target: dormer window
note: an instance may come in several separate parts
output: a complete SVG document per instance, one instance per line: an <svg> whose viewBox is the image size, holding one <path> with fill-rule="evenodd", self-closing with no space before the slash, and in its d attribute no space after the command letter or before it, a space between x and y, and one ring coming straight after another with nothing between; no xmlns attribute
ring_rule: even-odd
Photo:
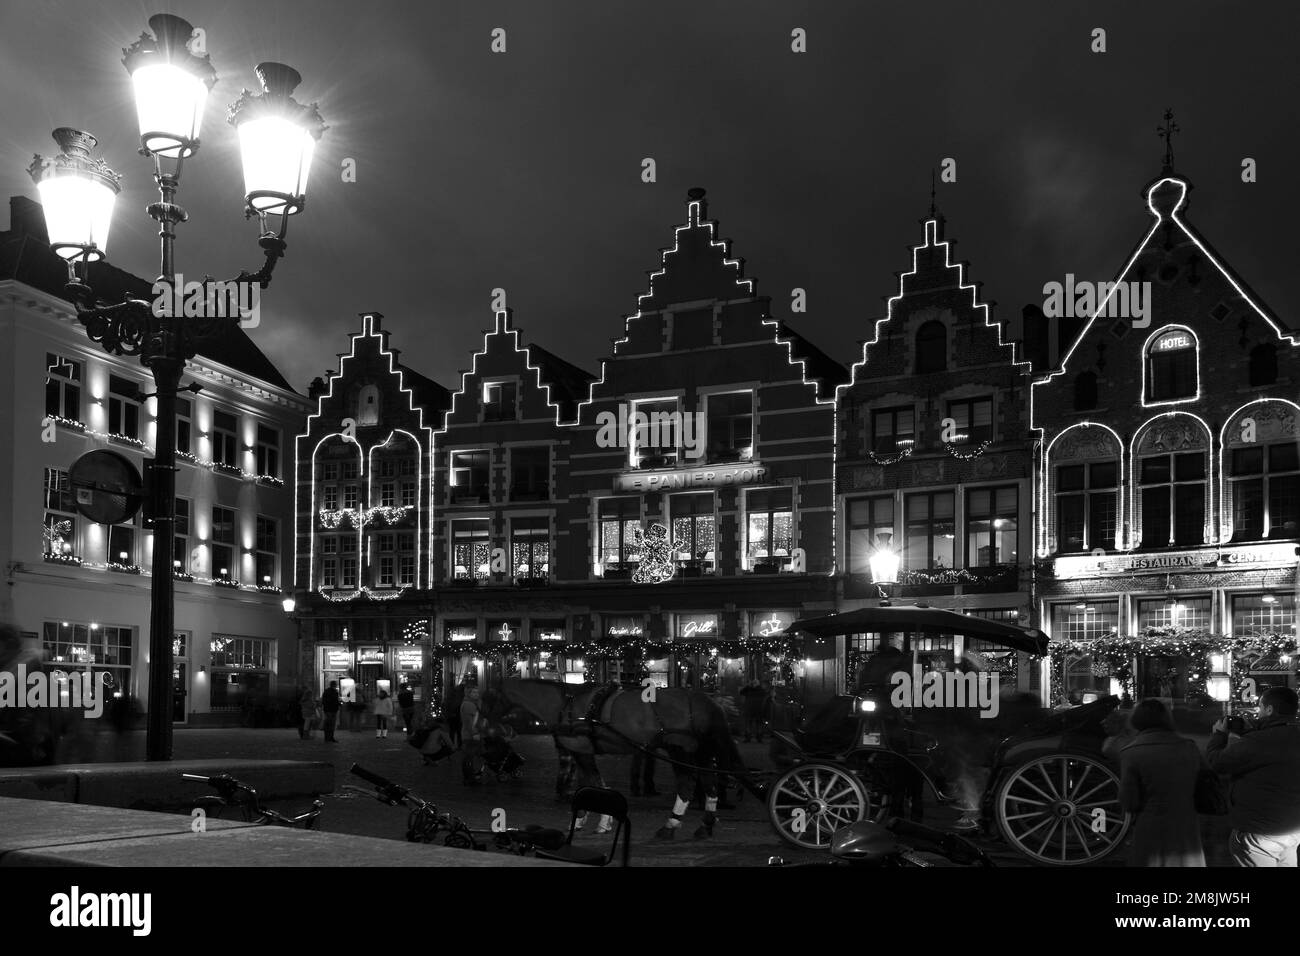
<svg viewBox="0 0 1300 956"><path fill-rule="evenodd" d="M1171 328L1160 333L1153 338L1147 348L1145 400L1149 403L1168 403L1193 399L1199 394L1199 384L1197 362L1198 351L1196 338L1189 330L1181 328Z"/></svg>

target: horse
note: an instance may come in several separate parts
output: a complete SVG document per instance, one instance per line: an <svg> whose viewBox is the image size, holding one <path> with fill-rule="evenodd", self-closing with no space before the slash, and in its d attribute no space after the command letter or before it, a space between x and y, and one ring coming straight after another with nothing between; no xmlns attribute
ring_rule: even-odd
<svg viewBox="0 0 1300 956"><path fill-rule="evenodd" d="M673 762L676 780L675 804L663 827L655 832L658 839L673 839L694 793L697 773L705 786L706 800L703 821L694 833L695 839L712 836L717 806L716 773L712 768L741 775L746 773L722 708L705 693L682 688L652 688L624 690L615 685L570 685L552 681L512 677L505 680L488 706L497 711L494 720L516 706L528 712L551 729L560 765L556 791L562 791L570 763L577 764L583 785L605 787L594 757L598 754L638 754L661 747ZM600 829L608 828L608 820L601 819Z"/></svg>

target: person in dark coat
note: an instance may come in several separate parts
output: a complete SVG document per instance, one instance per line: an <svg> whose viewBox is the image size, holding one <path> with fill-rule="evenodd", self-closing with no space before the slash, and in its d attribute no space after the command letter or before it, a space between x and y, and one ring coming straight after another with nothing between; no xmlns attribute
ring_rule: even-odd
<svg viewBox="0 0 1300 956"><path fill-rule="evenodd" d="M463 745L462 722L460 711L465 695L466 686L463 681L452 686L447 693L444 702L444 712L447 721L449 733L457 750Z"/></svg>
<svg viewBox="0 0 1300 956"><path fill-rule="evenodd" d="M1195 742L1174 732L1170 711L1158 699L1147 699L1136 705L1130 718L1134 735L1120 751L1121 778L1119 795L1122 809L1135 816L1129 865L1147 867L1202 867L1206 865L1200 835L1200 822L1194 800L1197 775L1207 765Z"/></svg>
<svg viewBox="0 0 1300 956"><path fill-rule="evenodd" d="M1259 721L1255 729L1230 742L1226 719L1216 722L1206 750L1210 765L1215 771L1231 777L1229 821L1232 827L1229 848L1235 864L1246 867L1297 867L1297 847L1300 843L1300 727L1296 726L1297 693L1288 687L1277 687L1266 690L1259 699Z"/></svg>
<svg viewBox="0 0 1300 956"><path fill-rule="evenodd" d="M404 728L408 737L412 734L415 714L415 697L410 685L406 683L397 695L397 705L404 723Z"/></svg>
<svg viewBox="0 0 1300 956"><path fill-rule="evenodd" d="M766 693L758 680L754 679L739 692L742 702L741 708L744 728L744 741L747 742L756 737L758 742L762 742L764 726L763 710L766 699Z"/></svg>
<svg viewBox="0 0 1300 956"><path fill-rule="evenodd" d="M326 691L321 696L321 707L324 714L324 737L326 742L336 742L335 732L340 706L340 698L336 681L331 681Z"/></svg>

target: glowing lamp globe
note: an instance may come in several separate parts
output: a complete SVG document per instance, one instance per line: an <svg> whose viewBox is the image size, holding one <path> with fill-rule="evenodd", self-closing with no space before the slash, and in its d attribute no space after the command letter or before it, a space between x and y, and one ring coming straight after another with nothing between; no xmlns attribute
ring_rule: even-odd
<svg viewBox="0 0 1300 956"><path fill-rule="evenodd" d="M255 67L263 92L258 96L245 89L230 109L229 121L238 132L248 208L260 215L271 214L294 215L302 210L316 143L326 128L316 105L304 106L295 101L291 94L301 81L300 73L284 64L265 62Z"/></svg>
<svg viewBox="0 0 1300 956"><path fill-rule="evenodd" d="M891 546L876 547L869 559L869 563L873 584L896 584L898 579L898 572L900 564L900 556Z"/></svg>
<svg viewBox="0 0 1300 956"><path fill-rule="evenodd" d="M65 259L85 259L93 262L104 258L114 205L120 188L120 176L112 171L102 159L92 158L91 152L98 144L96 137L86 132L62 126L52 132L61 153L49 160L36 155L27 170L37 185L43 209L49 240L54 251Z"/></svg>
<svg viewBox="0 0 1300 956"><path fill-rule="evenodd" d="M291 614L296 610L296 602L295 598L291 596L287 596L282 601L282 606L284 613Z"/></svg>
<svg viewBox="0 0 1300 956"><path fill-rule="evenodd" d="M144 34L124 52L123 63L131 74L142 146L146 151L163 157L180 159L192 155L198 148L201 123L208 94L217 80L208 55L197 56L189 50L189 44L195 29L186 21L170 14L159 14L150 18L149 25L155 36Z"/></svg>

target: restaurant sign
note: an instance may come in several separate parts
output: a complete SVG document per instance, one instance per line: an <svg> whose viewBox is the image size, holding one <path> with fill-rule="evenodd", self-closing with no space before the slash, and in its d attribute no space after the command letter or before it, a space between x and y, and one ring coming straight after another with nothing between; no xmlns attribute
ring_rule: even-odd
<svg viewBox="0 0 1300 956"><path fill-rule="evenodd" d="M705 615L677 615L677 636L682 639L716 637L718 633L718 620L715 614Z"/></svg>
<svg viewBox="0 0 1300 956"><path fill-rule="evenodd" d="M615 479L615 492L652 492L759 483L767 481L768 470L765 466L747 464L743 465L660 471L637 471L620 474Z"/></svg>
<svg viewBox="0 0 1300 956"><path fill-rule="evenodd" d="M782 634L793 622L795 617L793 613L785 611L771 611L769 612L755 612L751 615L750 636L755 637L774 637Z"/></svg>
<svg viewBox="0 0 1300 956"><path fill-rule="evenodd" d="M353 655L351 651L332 650L328 650L326 654L327 660L327 669L332 670L346 669L352 666L353 660Z"/></svg>
<svg viewBox="0 0 1300 956"><path fill-rule="evenodd" d="M1090 554L1059 557L1054 561L1054 575L1058 580L1099 575L1145 573L1184 573L1224 567L1239 568L1295 565L1297 561L1295 544L1283 545L1251 545L1217 548L1205 548L1192 551L1114 554L1099 548Z"/></svg>
<svg viewBox="0 0 1300 956"><path fill-rule="evenodd" d="M403 647L396 650L398 670L407 671L421 670L423 662L423 650L418 647Z"/></svg>

